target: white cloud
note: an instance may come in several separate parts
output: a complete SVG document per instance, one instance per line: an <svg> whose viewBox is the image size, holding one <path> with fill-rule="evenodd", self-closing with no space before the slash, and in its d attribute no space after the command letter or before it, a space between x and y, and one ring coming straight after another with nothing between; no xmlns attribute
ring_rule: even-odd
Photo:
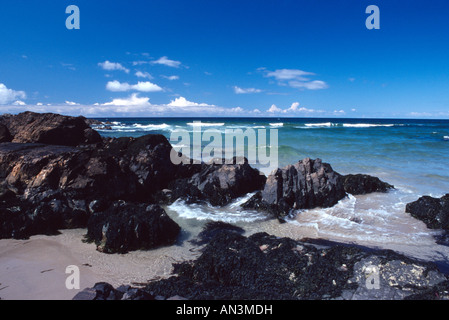
<svg viewBox="0 0 449 320"><path fill-rule="evenodd" d="M278 69L274 71L269 71L264 68L260 68L257 70L264 72L266 77L271 77L278 81L279 85L285 86L287 85L293 88L302 89L315 90L324 89L328 88L328 84L321 80L311 80L309 76L315 76L315 73L305 71L297 69Z"/></svg>
<svg viewBox="0 0 449 320"><path fill-rule="evenodd" d="M270 108L267 111L267 112L272 113L278 113L283 111L283 110L279 108L274 104L272 104Z"/></svg>
<svg viewBox="0 0 449 320"><path fill-rule="evenodd" d="M135 76L142 78L150 79L150 80L154 78L147 72L145 72L137 71L135 74Z"/></svg>
<svg viewBox="0 0 449 320"><path fill-rule="evenodd" d="M169 76L162 75L163 78L173 81L174 80L179 80L179 76L175 75Z"/></svg>
<svg viewBox="0 0 449 320"><path fill-rule="evenodd" d="M237 94L243 94L254 93L258 93L262 92L262 90L254 88L241 88L237 86L234 86L234 92Z"/></svg>
<svg viewBox="0 0 449 320"><path fill-rule="evenodd" d="M429 117L433 116L433 114L428 112L412 112L411 111L410 116L415 117Z"/></svg>
<svg viewBox="0 0 449 320"><path fill-rule="evenodd" d="M3 104L8 104L14 102L15 100L22 99L26 99L26 95L24 91L16 91L12 89L7 88L3 83L0 83L0 105Z"/></svg>
<svg viewBox="0 0 449 320"><path fill-rule="evenodd" d="M171 60L166 56L164 56L150 63L163 65L171 67L178 68L181 66L181 62L179 61Z"/></svg>
<svg viewBox="0 0 449 320"><path fill-rule="evenodd" d="M288 109L283 112L287 111L286 112L290 111L294 112L298 110L299 104L300 106L299 102L294 102L289 109Z"/></svg>
<svg viewBox="0 0 449 320"><path fill-rule="evenodd" d="M203 103L197 103L189 101L185 98L183 97L179 97L174 100L173 100L166 106L173 107L195 107L199 106L206 107L211 107L214 105L210 105Z"/></svg>
<svg viewBox="0 0 449 320"><path fill-rule="evenodd" d="M13 101L12 105L19 106L25 106L26 104L26 103L20 100L18 100L14 102Z"/></svg>
<svg viewBox="0 0 449 320"><path fill-rule="evenodd" d="M117 70L127 72L125 73L129 73L130 71L130 70L126 68L119 63L118 63L107 61L103 62L97 64L105 70L110 71L112 71Z"/></svg>
<svg viewBox="0 0 449 320"><path fill-rule="evenodd" d="M110 102L102 104L104 106L141 106L139 107L146 106L146 107L151 106L149 100L151 100L147 97L138 97L137 93L133 93L130 97L126 98L120 98L114 99Z"/></svg>
<svg viewBox="0 0 449 320"><path fill-rule="evenodd" d="M303 76L314 75L314 73L304 71L297 69L278 69L274 71L266 71L266 77L273 77L277 80L279 81L288 80L306 80L308 79ZM263 70L265 69L260 69Z"/></svg>
<svg viewBox="0 0 449 320"><path fill-rule="evenodd" d="M80 105L80 104L75 102L69 101L65 101L65 104L73 106L76 105Z"/></svg>
<svg viewBox="0 0 449 320"><path fill-rule="evenodd" d="M129 91L152 92L156 92L163 91L163 89L157 85L150 82L149 81L145 82L138 82L137 84L131 85L127 83L120 83L119 81L115 80L113 81L109 81L106 86L106 89L113 92L124 92Z"/></svg>
<svg viewBox="0 0 449 320"><path fill-rule="evenodd" d="M133 61L132 64L134 66L148 64L152 63L149 61Z"/></svg>
<svg viewBox="0 0 449 320"><path fill-rule="evenodd" d="M300 106L299 102L293 102L289 108L284 109L277 107L274 103L267 111L267 113L274 114L281 114L279 113L294 115L294 114L313 115L313 114L317 115L321 115L326 114L326 111L322 110L318 110L304 107L298 107ZM329 114L342 114L337 111L333 111L335 112Z"/></svg>
<svg viewBox="0 0 449 320"><path fill-rule="evenodd" d="M313 81L289 81L288 83L290 87L302 89L302 88L311 90L315 90L324 89L328 88L328 85L323 81L319 80L315 80Z"/></svg>
<svg viewBox="0 0 449 320"><path fill-rule="evenodd" d="M231 108L230 110L231 112L240 113L244 112L244 109L240 107L234 107L236 108Z"/></svg>

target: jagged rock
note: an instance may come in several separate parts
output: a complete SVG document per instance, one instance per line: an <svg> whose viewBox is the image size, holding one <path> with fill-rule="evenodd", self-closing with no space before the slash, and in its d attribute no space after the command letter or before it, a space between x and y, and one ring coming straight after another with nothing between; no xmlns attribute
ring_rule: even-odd
<svg viewBox="0 0 449 320"><path fill-rule="evenodd" d="M342 177L345 192L349 193L353 195L358 195L371 193L376 192L386 192L389 190L394 188L394 186L380 180L379 178L363 174L350 174Z"/></svg>
<svg viewBox="0 0 449 320"><path fill-rule="evenodd" d="M329 164L323 162L319 159L314 160L307 158L293 165L289 165L281 169L278 169L268 176L264 189L242 206L245 208L251 208L268 211L278 217L282 218L289 214L291 210L302 209L306 209L318 207L330 207L346 196L341 176L333 170Z"/></svg>
<svg viewBox="0 0 449 320"><path fill-rule="evenodd" d="M199 171L195 173L189 178L176 180L172 184L172 201L181 198L187 199L189 202L206 201L215 206L223 206L228 204L234 199L242 196L248 193L262 189L267 178L256 169L252 168L248 163L247 159L241 159L244 161L240 161L235 157L232 164L211 164L191 165L198 167Z"/></svg>
<svg viewBox="0 0 449 320"><path fill-rule="evenodd" d="M160 246L174 244L180 231L180 227L170 218L162 208L157 205L151 205L128 203L120 201L112 204L109 208L102 212L94 213L90 218L88 222L87 240L96 242L98 251L106 253L124 253L135 250L144 249L151 249Z"/></svg>
<svg viewBox="0 0 449 320"><path fill-rule="evenodd" d="M440 198L435 198L428 196L424 196L420 198L416 201L406 204L406 212L411 214L411 216L417 219L421 220L426 224L428 228L433 229L444 229L449 230L449 193Z"/></svg>
<svg viewBox="0 0 449 320"><path fill-rule="evenodd" d="M23 143L42 143L56 145L61 145L74 146L82 144L89 144L102 142L99 134L90 128L84 117L72 117L49 113L40 114L28 111L17 115L3 115L0 119L0 124L6 126L13 137L12 142Z"/></svg>

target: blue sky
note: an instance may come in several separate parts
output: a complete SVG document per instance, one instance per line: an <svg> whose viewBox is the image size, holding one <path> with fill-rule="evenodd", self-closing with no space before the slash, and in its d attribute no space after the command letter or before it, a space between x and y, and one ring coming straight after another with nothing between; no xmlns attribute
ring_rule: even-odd
<svg viewBox="0 0 449 320"><path fill-rule="evenodd" d="M150 0L118 1L80 0L60 1L2 0L0 14L0 112L16 113L26 110L90 116L244 116L449 118L449 2L443 0L423 1L307 0L231 0L221 1L199 0ZM380 30L368 30L365 25L367 5L377 5L380 10ZM80 10L80 30L68 30L64 24L69 15L64 12L68 5L77 5Z"/></svg>

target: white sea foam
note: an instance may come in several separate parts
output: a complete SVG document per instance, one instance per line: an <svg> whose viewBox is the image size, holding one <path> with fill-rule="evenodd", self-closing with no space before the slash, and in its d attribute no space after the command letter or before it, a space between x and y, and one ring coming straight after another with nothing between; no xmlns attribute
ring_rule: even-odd
<svg viewBox="0 0 449 320"><path fill-rule="evenodd" d="M392 127L396 125L392 124L375 124L361 123L353 124L345 123L344 122L343 127L356 128L362 128L379 127Z"/></svg>
<svg viewBox="0 0 449 320"><path fill-rule="evenodd" d="M148 125L140 124L137 123L132 125L135 128L141 129L145 131L146 130L150 131L157 130L161 130L170 128L171 126L165 123L161 124L146 124Z"/></svg>
<svg viewBox="0 0 449 320"><path fill-rule="evenodd" d="M245 202L254 194L249 194L245 196L237 199L229 205L223 208L202 204L188 204L183 200L179 199L169 206L168 205L167 209L176 213L180 217L186 219L194 219L203 221L207 220L214 221L220 221L230 223L252 222L265 220L266 216L264 214L252 211L244 210L239 206Z"/></svg>
<svg viewBox="0 0 449 320"><path fill-rule="evenodd" d="M270 126L275 127L283 127L284 123L269 123Z"/></svg>
<svg viewBox="0 0 449 320"><path fill-rule="evenodd" d="M201 122L195 123L191 122L193 123L187 123L187 125L192 126L197 125L201 125L203 127L210 127L219 126L223 126L226 124L224 123L207 123Z"/></svg>
<svg viewBox="0 0 449 320"><path fill-rule="evenodd" d="M306 123L305 126L308 127L329 127L334 126L334 124L330 122L325 122L327 123Z"/></svg>
<svg viewBox="0 0 449 320"><path fill-rule="evenodd" d="M141 131L145 132L148 131L167 130L171 130L172 126L169 125L165 123L159 124L143 124L135 123L131 125L127 125L119 122L112 122L110 129L98 128L96 130L102 131L131 132L137 132Z"/></svg>
<svg viewBox="0 0 449 320"><path fill-rule="evenodd" d="M444 135L443 140L448 141L449 140L449 136L445 136Z"/></svg>

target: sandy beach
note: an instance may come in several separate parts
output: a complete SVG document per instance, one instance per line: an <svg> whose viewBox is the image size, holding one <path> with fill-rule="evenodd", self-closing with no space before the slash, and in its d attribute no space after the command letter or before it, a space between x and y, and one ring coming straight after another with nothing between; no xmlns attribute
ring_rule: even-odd
<svg viewBox="0 0 449 320"><path fill-rule="evenodd" d="M109 255L98 252L95 245L82 242L86 229L75 229L73 230L63 230L61 234L56 236L34 236L27 240L0 240L0 298L7 300L61 300L71 299L77 294L79 290L68 290L65 286L66 278L70 275L65 273L66 267L70 265L77 265L80 270L80 290L87 287L91 287L97 282L105 281L117 286L124 284L136 284L160 277L165 277L170 274L175 256L180 260L195 258L195 253L189 251L189 243L156 249L149 251L138 251L125 254L119 254Z"/></svg>

